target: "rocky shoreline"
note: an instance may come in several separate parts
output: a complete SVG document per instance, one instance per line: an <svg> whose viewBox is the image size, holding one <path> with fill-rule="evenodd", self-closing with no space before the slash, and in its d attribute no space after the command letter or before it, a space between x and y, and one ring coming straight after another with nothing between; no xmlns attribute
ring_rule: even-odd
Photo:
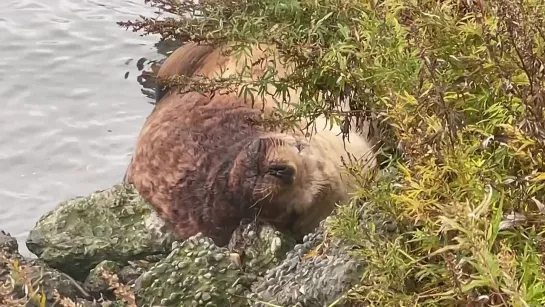
<svg viewBox="0 0 545 307"><path fill-rule="evenodd" d="M265 225L240 225L227 247L217 247L210 239L197 235L185 241L178 241L131 185L118 184L109 189L92 193L86 197L78 197L60 203L54 210L42 216L30 233L26 243L28 248L39 259L26 259L19 255L17 241L4 231L0 235L0 284L4 285L2 306L60 306L54 303L64 297L64 306L270 306L325 306L334 302L340 307L343 296L360 280L364 264L350 256L348 245L324 235L324 220L315 232L306 236L302 244L297 244L289 237Z"/></svg>

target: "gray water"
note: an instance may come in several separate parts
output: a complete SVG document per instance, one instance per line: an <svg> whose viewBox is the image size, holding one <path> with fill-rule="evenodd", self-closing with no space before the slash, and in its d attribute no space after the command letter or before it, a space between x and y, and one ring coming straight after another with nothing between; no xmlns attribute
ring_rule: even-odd
<svg viewBox="0 0 545 307"><path fill-rule="evenodd" d="M136 80L139 73L136 63L142 57L159 60L161 56L154 45L159 39L155 36L142 37L117 25L116 21L137 19L139 15L154 16L154 10L139 0L1 0L0 8L0 228L10 233L18 239L23 255L30 255L24 244L29 231L43 214L51 210L61 201L109 187L122 179L141 126L152 108L151 99L142 94L142 85ZM125 79L126 71L130 75Z"/></svg>

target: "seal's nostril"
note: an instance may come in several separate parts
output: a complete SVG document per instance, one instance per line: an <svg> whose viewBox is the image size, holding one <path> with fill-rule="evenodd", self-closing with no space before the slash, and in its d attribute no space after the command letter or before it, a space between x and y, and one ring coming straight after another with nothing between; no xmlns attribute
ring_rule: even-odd
<svg viewBox="0 0 545 307"><path fill-rule="evenodd" d="M268 173L278 178L285 184L293 184L294 180L295 173L295 169L291 166L287 165L270 165L268 169Z"/></svg>

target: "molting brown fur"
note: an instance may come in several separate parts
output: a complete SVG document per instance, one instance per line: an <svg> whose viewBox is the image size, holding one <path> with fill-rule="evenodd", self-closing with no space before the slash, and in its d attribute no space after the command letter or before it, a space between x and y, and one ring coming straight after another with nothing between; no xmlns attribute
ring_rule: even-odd
<svg viewBox="0 0 545 307"><path fill-rule="evenodd" d="M336 203L346 201L353 188L348 177L344 175L341 159L348 160L348 154L366 158L372 168L377 163L364 137L352 134L350 144L344 144L338 126L331 130L322 129L309 140L302 132L282 133L278 131L269 131L261 124L262 116L277 107L277 101L271 97L258 101L257 108L252 108L249 103L233 94L216 94L209 97L195 92L184 94L167 89L146 121L138 138L135 152L126 173L125 181L134 184L139 193L154 206L161 217L174 227L175 232L183 239L200 232L211 238L219 245L225 245L241 220L257 218L271 223L281 230L289 230L298 238L311 231L334 209ZM225 75L224 67L239 71L243 64L230 57L222 56L219 48L188 43L174 52L164 63L158 73L160 77L182 74L191 77ZM263 73L263 67L253 67L250 78ZM254 50L251 64L265 53ZM280 76L288 70L277 62Z"/></svg>

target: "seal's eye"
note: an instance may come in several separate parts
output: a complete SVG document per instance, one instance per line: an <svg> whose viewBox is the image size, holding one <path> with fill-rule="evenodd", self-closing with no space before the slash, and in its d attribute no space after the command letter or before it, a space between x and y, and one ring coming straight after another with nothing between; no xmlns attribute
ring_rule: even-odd
<svg viewBox="0 0 545 307"><path fill-rule="evenodd" d="M277 164L269 166L268 171L269 174L280 179L283 184L293 184L296 170L291 166L283 164Z"/></svg>

